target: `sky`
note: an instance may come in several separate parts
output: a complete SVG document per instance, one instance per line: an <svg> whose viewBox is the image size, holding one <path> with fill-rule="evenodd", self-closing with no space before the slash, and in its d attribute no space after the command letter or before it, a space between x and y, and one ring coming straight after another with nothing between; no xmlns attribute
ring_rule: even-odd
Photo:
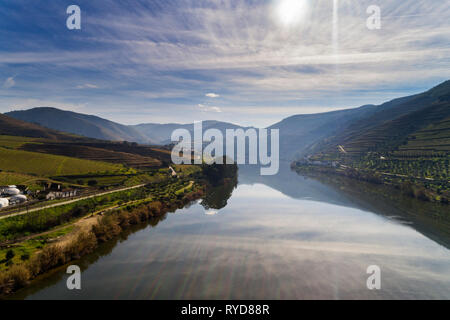
<svg viewBox="0 0 450 320"><path fill-rule="evenodd" d="M391 99L424 91L450 78L450 7L447 1L437 0L158 0L151 1L123 0L70 0L1 0L0 5L0 112L46 106L96 115L125 124L152 123L184 123L212 119L263 127L295 114L323 112L385 102ZM67 7L74 4L81 8L81 30L69 30L66 25ZM370 15L366 10L371 4L381 8L381 29L369 30L366 22Z"/></svg>

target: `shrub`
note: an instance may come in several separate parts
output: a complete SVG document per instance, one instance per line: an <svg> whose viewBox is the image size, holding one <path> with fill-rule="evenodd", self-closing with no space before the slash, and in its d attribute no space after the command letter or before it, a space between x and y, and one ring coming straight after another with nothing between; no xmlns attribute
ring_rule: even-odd
<svg viewBox="0 0 450 320"><path fill-rule="evenodd" d="M65 257L67 261L74 259L78 259L82 256L91 253L96 248L97 244L97 240L95 235L91 232L81 232L77 237L77 238L64 248Z"/></svg>
<svg viewBox="0 0 450 320"><path fill-rule="evenodd" d="M94 225L93 224L92 231L99 242L105 242L120 234L121 230L118 219L115 218L111 216L106 216L101 219L100 220L98 224Z"/></svg>
<svg viewBox="0 0 450 320"><path fill-rule="evenodd" d="M9 249L6 254L6 260L10 260L14 258L15 254L13 250L11 249Z"/></svg>
<svg viewBox="0 0 450 320"><path fill-rule="evenodd" d="M89 180L88 183L89 186L96 186L98 183L98 181L96 180Z"/></svg>
<svg viewBox="0 0 450 320"><path fill-rule="evenodd" d="M162 213L162 210L163 206L161 202L160 201L156 201L149 204L148 208L149 208L152 215L158 215Z"/></svg>
<svg viewBox="0 0 450 320"><path fill-rule="evenodd" d="M125 228L129 226L129 213L125 211L120 211L117 215L117 217L119 225L121 228Z"/></svg>
<svg viewBox="0 0 450 320"><path fill-rule="evenodd" d="M21 255L21 260L24 261L29 260L30 256L28 253L24 253L26 254Z"/></svg>
<svg viewBox="0 0 450 320"><path fill-rule="evenodd" d="M12 290L14 291L25 286L30 278L30 272L24 266L20 265L16 265L11 268L8 273L9 279L12 286Z"/></svg>
<svg viewBox="0 0 450 320"><path fill-rule="evenodd" d="M36 257L39 269L38 273L41 273L51 269L52 268L65 263L65 256L61 247L57 245L48 246L43 249L40 254L39 253Z"/></svg>

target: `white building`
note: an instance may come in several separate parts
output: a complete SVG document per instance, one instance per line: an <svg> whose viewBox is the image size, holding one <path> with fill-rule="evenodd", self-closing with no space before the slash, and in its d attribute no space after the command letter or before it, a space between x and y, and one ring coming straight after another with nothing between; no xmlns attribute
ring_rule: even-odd
<svg viewBox="0 0 450 320"><path fill-rule="evenodd" d="M5 207L14 205L21 204L28 201L27 197L21 193L21 191L14 185L9 185L11 186L6 186L0 187L0 208L5 208Z"/></svg>
<svg viewBox="0 0 450 320"><path fill-rule="evenodd" d="M3 189L2 193L5 195L9 196L13 196L18 195L20 194L20 190L18 189L14 186L10 186L7 188Z"/></svg>
<svg viewBox="0 0 450 320"><path fill-rule="evenodd" d="M4 208L9 206L9 200L5 198L0 198L0 208Z"/></svg>
<svg viewBox="0 0 450 320"><path fill-rule="evenodd" d="M78 195L78 191L76 190L69 190L65 191L56 191L48 193L46 197L47 200L51 200L63 198L69 198L74 197Z"/></svg>
<svg viewBox="0 0 450 320"><path fill-rule="evenodd" d="M23 203L27 201L27 197L25 195L19 194L17 195L15 195L10 198L9 201L11 205L15 204L19 204Z"/></svg>

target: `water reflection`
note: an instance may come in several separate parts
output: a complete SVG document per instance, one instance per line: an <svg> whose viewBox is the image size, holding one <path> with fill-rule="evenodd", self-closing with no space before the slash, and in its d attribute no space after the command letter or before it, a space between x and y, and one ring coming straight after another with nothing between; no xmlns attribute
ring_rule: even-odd
<svg viewBox="0 0 450 320"><path fill-rule="evenodd" d="M430 203L404 196L398 191L382 185L376 185L343 177L330 175L317 175L312 178L299 175L292 171L288 163L284 163L280 168L279 175L272 177L259 176L257 169L250 166L241 167L239 173L239 183L247 184L261 183L278 190L284 194L296 199L311 200L366 210L383 216L387 218L412 227L445 247L450 248L450 206L437 203Z"/></svg>
<svg viewBox="0 0 450 320"><path fill-rule="evenodd" d="M345 299L450 298L450 253L448 249L432 239L422 230L418 232L417 223L402 212L408 209L399 209L387 202L377 206L372 202L380 202L378 198L360 195L341 183L326 182L302 177L284 167L277 177L263 177L253 173L251 168L239 169L239 187L232 184L222 189L213 189L202 202L170 214L154 228L150 227L133 230L117 241L106 244L95 254L80 260L83 271L82 280L83 290L79 292L68 291L65 286L66 275L61 271L20 293L15 298L46 299L269 299ZM382 291L369 291L366 286L368 265L380 265L382 272ZM399 216L413 224L405 224L391 216ZM433 231L433 235L438 238L445 234Z"/></svg>
<svg viewBox="0 0 450 320"><path fill-rule="evenodd" d="M217 213L217 211L227 206L228 201L232 195L233 191L237 186L238 182L237 174L233 175L235 176L225 179L221 185L215 186L208 186L206 189L205 195L201 203L201 204L206 210L206 212L213 212Z"/></svg>

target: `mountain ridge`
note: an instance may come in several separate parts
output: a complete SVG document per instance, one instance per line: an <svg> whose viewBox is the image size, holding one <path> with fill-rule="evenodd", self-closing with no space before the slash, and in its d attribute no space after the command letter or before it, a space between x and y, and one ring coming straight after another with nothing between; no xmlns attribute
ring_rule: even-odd
<svg viewBox="0 0 450 320"><path fill-rule="evenodd" d="M89 115L47 107L37 107L32 109L8 112L4 115L20 120L38 124L47 128L71 133L95 139L115 141L129 141L152 144L152 141L144 136L135 129L129 126L124 125L93 115Z"/></svg>
<svg viewBox="0 0 450 320"><path fill-rule="evenodd" d="M450 101L450 79L424 92L391 100L379 105L368 104L361 107L314 114L303 114L290 116L268 127L268 129L280 129L280 153L282 160L290 161L321 152L332 149L336 150L336 145L344 145L350 141L355 141L356 137L363 137L366 132L371 132L372 136L382 125L387 126L389 122L415 112L440 101ZM80 135L104 140L137 142L143 144L151 144L166 145L171 143L170 136L175 129L186 129L193 133L193 124L185 124L169 123L165 124L151 123L143 123L136 125L124 125L92 115L88 115L51 108L42 107L26 110L9 112L5 115L18 119L31 122L36 122L43 126L53 129L66 131ZM235 124L213 120L203 121L203 129L215 128L220 130L241 128L247 129L252 127L243 127Z"/></svg>

